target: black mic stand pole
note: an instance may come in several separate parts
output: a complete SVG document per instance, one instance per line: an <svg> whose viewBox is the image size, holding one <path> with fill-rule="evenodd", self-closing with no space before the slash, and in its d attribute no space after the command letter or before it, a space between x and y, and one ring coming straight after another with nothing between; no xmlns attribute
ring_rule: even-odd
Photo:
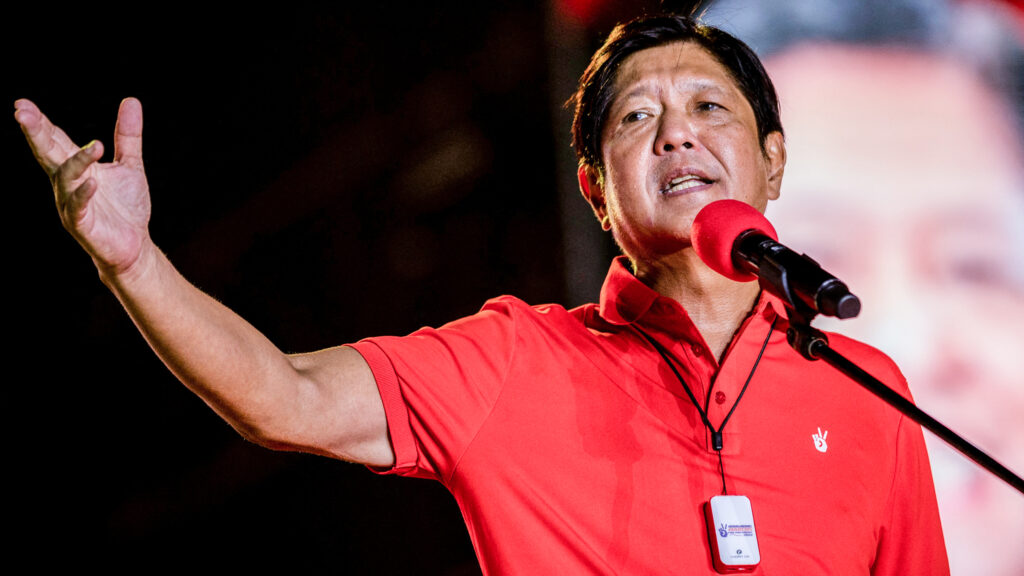
<svg viewBox="0 0 1024 576"><path fill-rule="evenodd" d="M1019 492L1024 495L1024 480L994 459L939 422L905 398L831 348L825 334L810 326L810 322L817 313L801 305L799 310L792 306L792 300L785 305L791 322L787 332L787 340L792 347L805 358L812 361L821 359L852 379L900 412L930 431L980 466L1009 484Z"/></svg>

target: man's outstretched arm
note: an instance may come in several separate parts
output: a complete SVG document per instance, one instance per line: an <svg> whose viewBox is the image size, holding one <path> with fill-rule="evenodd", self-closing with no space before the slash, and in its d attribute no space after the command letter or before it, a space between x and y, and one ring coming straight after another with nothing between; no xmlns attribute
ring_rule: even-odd
<svg viewBox="0 0 1024 576"><path fill-rule="evenodd" d="M50 178L63 225L91 256L104 283L113 291L153 349L175 375L245 437L271 448L306 451L377 466L389 466L395 459L388 439L385 413L373 376L360 354L349 348L334 348L308 354L286 355L243 319L187 282L153 243L149 235L150 197L142 159L142 108L136 99L126 99L120 106L115 130L113 163L99 163L104 147L98 140L80 148L64 132L50 122L32 102L23 99L15 102L15 115L37 159Z"/></svg>

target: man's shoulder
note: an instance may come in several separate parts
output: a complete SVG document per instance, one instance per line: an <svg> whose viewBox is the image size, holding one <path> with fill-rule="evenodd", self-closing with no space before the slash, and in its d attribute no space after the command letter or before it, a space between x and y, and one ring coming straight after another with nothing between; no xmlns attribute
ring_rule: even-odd
<svg viewBox="0 0 1024 576"><path fill-rule="evenodd" d="M531 304L516 296L504 295L487 300L477 313L450 322L439 328L441 332L454 331L468 337L489 338L488 334L500 333L521 343L530 343L543 346L543 341L552 346L556 342L566 341L572 347L587 346L594 343L607 341L607 337L620 333L623 327L611 324L600 317L598 304L590 303L570 308L557 303Z"/></svg>
<svg viewBox="0 0 1024 576"><path fill-rule="evenodd" d="M531 304L518 297L510 295L503 295L487 300L478 313L468 318L480 317L503 318L509 321L555 328L562 328L585 329L595 324L600 324L597 304L589 303L580 306L569 308L557 303ZM454 322L458 323L466 319L461 319Z"/></svg>

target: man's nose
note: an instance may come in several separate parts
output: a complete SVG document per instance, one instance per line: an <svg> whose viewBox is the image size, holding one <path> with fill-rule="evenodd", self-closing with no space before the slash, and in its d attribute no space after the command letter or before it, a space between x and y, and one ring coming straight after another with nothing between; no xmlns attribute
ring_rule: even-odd
<svg viewBox="0 0 1024 576"><path fill-rule="evenodd" d="M690 119L683 112L669 111L662 115L658 133L654 143L654 154L659 155L667 154L683 150L689 150L695 148L698 142L697 132Z"/></svg>

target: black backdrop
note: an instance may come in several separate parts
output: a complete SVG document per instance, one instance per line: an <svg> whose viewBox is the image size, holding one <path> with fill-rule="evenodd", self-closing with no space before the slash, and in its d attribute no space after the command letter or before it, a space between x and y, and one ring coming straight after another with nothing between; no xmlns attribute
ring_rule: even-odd
<svg viewBox="0 0 1024 576"><path fill-rule="evenodd" d="M166 5L146 14L104 9L72 14L30 10L5 15L5 98L30 97L82 144L95 137L109 144L119 99L131 95L142 99L145 113L145 155L153 196L153 236L186 276L250 320L288 352L316 349L379 334L398 334L473 312L487 297L510 292L536 302L560 299L559 238L541 6L520 2L467 4L459 8L388 2L324 13L242 11L232 14ZM438 483L376 476L358 466L305 455L270 452L245 442L161 367L57 219L44 175L34 164L12 120L3 130L9 207L5 237L7 303L16 321L8 324L8 524L18 532L10 549L42 566L92 565L128 571L209 566L364 574L474 573L473 553L453 500Z"/></svg>
<svg viewBox="0 0 1024 576"><path fill-rule="evenodd" d="M62 12L43 6L5 9L2 39L5 99L30 98L81 144L98 137L112 154L111 136L118 103L125 95L141 98L145 113L144 152L153 198L152 235L185 276L248 319L286 351L312 350L381 334L402 334L474 312L487 298L509 292L533 303L565 301L555 143L569 128L553 104L569 96L553 87L548 7L541 1L429 4L387 0L358 8L224 11L177 5ZM245 442L161 366L108 291L101 285L89 260L60 226L45 177L35 164L13 119L3 127L6 342L6 524L16 532L6 548L39 568L95 566L119 573L199 567L360 574L477 574L467 533L451 496L436 482L376 476L359 466L306 455L272 452ZM592 27L606 33L611 15ZM594 43L601 33L589 32L582 41Z"/></svg>

